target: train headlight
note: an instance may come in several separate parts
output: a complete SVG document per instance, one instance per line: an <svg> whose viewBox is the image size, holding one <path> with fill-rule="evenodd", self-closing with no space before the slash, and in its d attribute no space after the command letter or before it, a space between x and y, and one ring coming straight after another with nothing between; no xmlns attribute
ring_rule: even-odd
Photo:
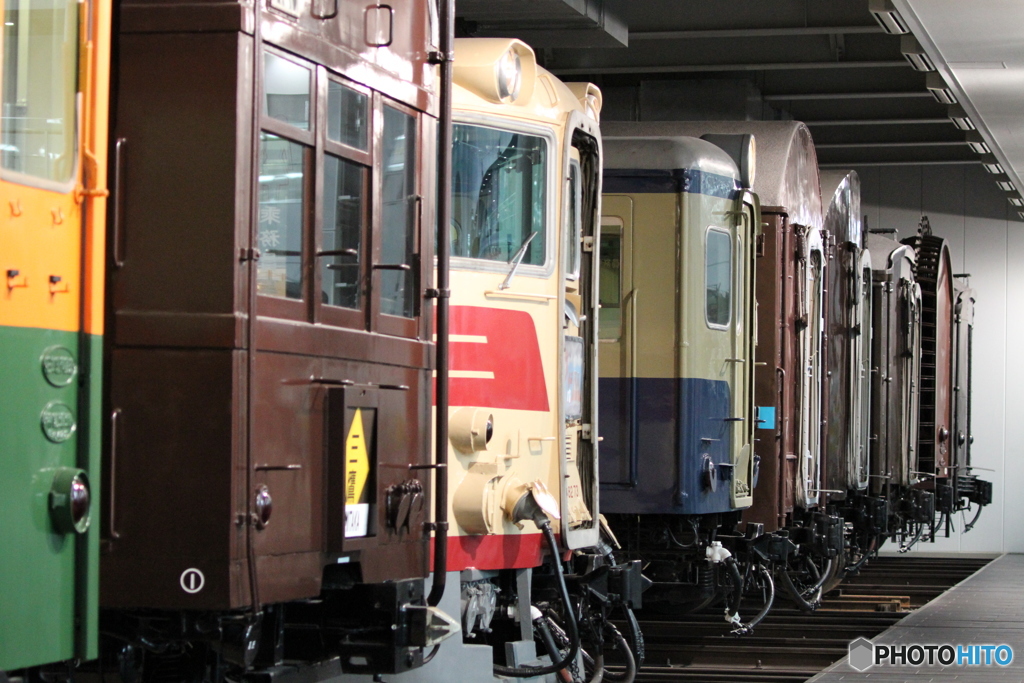
<svg viewBox="0 0 1024 683"><path fill-rule="evenodd" d="M716 145L732 157L737 166L740 176L739 181L742 188L749 189L754 186L756 171L756 141L753 134L705 134L701 139Z"/></svg>
<svg viewBox="0 0 1024 683"><path fill-rule="evenodd" d="M452 415L449 422L449 439L454 447L461 452L467 454L486 450L494 434L494 416L486 410L475 408L461 408Z"/></svg>
<svg viewBox="0 0 1024 683"><path fill-rule="evenodd" d="M59 468L55 474L51 486L49 497L50 518L57 533L84 533L88 530L91 520L91 493L87 474L82 470L75 468Z"/></svg>
<svg viewBox="0 0 1024 683"><path fill-rule="evenodd" d="M517 99L521 90L523 73L522 62L519 54L511 47L495 64L498 93L501 100L511 102Z"/></svg>
<svg viewBox="0 0 1024 683"><path fill-rule="evenodd" d="M526 103L531 100L538 71L535 54L527 44L517 39L503 38L457 38L454 45L455 59L453 67L453 80L456 85L496 104Z"/></svg>
<svg viewBox="0 0 1024 683"><path fill-rule="evenodd" d="M269 523L273 509L273 503L272 498L266 485L261 485L256 492L254 507L255 513L255 523L258 530L264 529Z"/></svg>

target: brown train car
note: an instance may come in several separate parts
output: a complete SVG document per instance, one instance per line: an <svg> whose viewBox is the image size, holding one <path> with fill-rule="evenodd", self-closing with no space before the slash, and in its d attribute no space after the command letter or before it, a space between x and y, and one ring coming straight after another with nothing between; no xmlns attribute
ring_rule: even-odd
<svg viewBox="0 0 1024 683"><path fill-rule="evenodd" d="M431 376L434 365L429 287L432 271L438 98L434 70L427 62L437 24L430 1L396 0L384 5L328 0L187 3L158 1L119 4L115 36L111 235L108 348L109 416L102 604L128 642L208 641L224 658L243 666L290 657L328 657L347 639L350 668L378 673L418 666L425 626L411 624L422 606L430 537L424 526L429 495ZM285 621L316 629L330 622L331 637L291 639ZM351 638L347 626L353 618L374 633ZM313 599L291 615L275 605Z"/></svg>
<svg viewBox="0 0 1024 683"><path fill-rule="evenodd" d="M915 250L917 259L916 276L922 290L922 330L917 468L921 477L918 488L934 493L935 511L947 536L953 531L953 514L977 504L975 519L963 527L965 531L973 527L982 508L992 501L992 485L973 474L969 457L970 348L973 323L973 293L955 283L948 242L933 234L927 216L922 216L916 235L902 241ZM930 538L936 537L934 526Z"/></svg>
<svg viewBox="0 0 1024 683"><path fill-rule="evenodd" d="M870 469L869 496L886 499L891 519L885 535L902 540L902 546L907 547L920 538L917 532L932 524L935 507L933 493L915 487L920 481L917 451L919 420L922 308L921 288L915 278L916 256L913 248L890 239L879 232L868 236L867 243L872 259L872 324L873 332L871 362L872 383L871 388ZM877 548L883 539L881 533L872 543Z"/></svg>
<svg viewBox="0 0 1024 683"><path fill-rule="evenodd" d="M837 491L831 498L836 502L867 488L868 480L868 448L867 437L870 382L871 302L871 275L870 254L864 249L860 208L860 181L855 171L822 171L821 176L823 206L828 202L824 223L831 254L827 280L826 333L826 402L828 419L825 443L826 454L825 488Z"/></svg>
<svg viewBox="0 0 1024 683"><path fill-rule="evenodd" d="M917 260L916 278L922 289L922 352L918 466L923 476L945 481L950 475L953 416L953 375L954 349L953 326L954 287L950 254L947 241L932 234L927 218L923 216L918 235L902 240L915 249Z"/></svg>
<svg viewBox="0 0 1024 683"><path fill-rule="evenodd" d="M836 583L844 576L844 566L866 558L866 554L878 546L879 537L888 530L890 510L887 497L870 493L869 486L872 475L870 468L871 391L873 383L879 381L872 372L873 315L872 256L865 244L860 207L860 181L855 171L822 171L823 205L828 202L824 223L831 254L827 284L826 400L828 420L825 441L825 488L831 491L830 501L846 522L845 557L831 582Z"/></svg>

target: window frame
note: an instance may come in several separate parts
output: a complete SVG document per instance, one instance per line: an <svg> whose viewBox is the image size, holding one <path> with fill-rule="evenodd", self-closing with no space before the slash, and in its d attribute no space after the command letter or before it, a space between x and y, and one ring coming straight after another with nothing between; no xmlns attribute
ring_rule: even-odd
<svg viewBox="0 0 1024 683"><path fill-rule="evenodd" d="M705 322L708 328L717 331L726 331L730 330L734 321L733 317L734 305L732 289L734 285L733 279L736 272L734 265L736 258L733 242L733 236L732 231L718 226L710 225L705 229L704 240L704 266L703 270L704 288L704 304L703 308ZM713 232L725 235L729 248L729 275L728 280L730 288L728 313L725 317L727 321L724 325L712 322L708 316L707 296L708 288L708 258L709 236Z"/></svg>
<svg viewBox="0 0 1024 683"><path fill-rule="evenodd" d="M260 133L270 134L304 146L303 175L302 300L257 294L256 315L300 322L415 339L423 338L429 326L424 319L425 306L422 295L433 272L424 272L423 261L425 215L422 199L428 182L424 167L431 128L422 112L348 79L323 65L266 42L259 48L310 69L310 128L306 130L274 118L264 111L264 60L260 60L259 82L261 107L254 123ZM379 182L383 175L383 116L386 105L412 118L417 137L413 167L413 191L418 199L416 209L412 271L414 285L413 318L383 314L380 298L382 270L372 267L381 262L383 192ZM327 154L362 167L363 199L359 270L361 284L358 310L323 303L323 272L321 261L325 238L324 211ZM328 138L329 85L332 81L366 96L367 146L365 150ZM259 174L261 159L253 160L253 173Z"/></svg>
<svg viewBox="0 0 1024 683"><path fill-rule="evenodd" d="M561 239L557 214L558 208L556 200L561 167L551 157L559 150L553 130L521 121L511 121L480 114L459 114L453 115L453 125L468 125L488 128L504 132L525 134L543 139L547 145L546 156L547 169L545 183L546 196L545 217L545 256L543 265L536 265L521 263L516 272L516 278L525 277L548 279L554 274L557 265L555 257L557 246L555 242ZM454 270L499 273L504 277L508 273L510 266L509 262L450 255L450 267ZM451 245L445 245L450 251Z"/></svg>
<svg viewBox="0 0 1024 683"><path fill-rule="evenodd" d="M618 239L618 247L619 265L617 273L618 286L617 307L619 314L619 322L614 336L603 336L602 334L605 330L601 313L605 309L612 310L612 306L605 306L601 298L600 283L598 289L598 342L613 343L622 342L624 322L623 316L624 304L623 282L624 240L624 224L622 220L612 216L602 216L601 221L597 247L597 268L599 276L601 271L601 240L606 237ZM614 223L608 219L615 219Z"/></svg>
<svg viewBox="0 0 1024 683"><path fill-rule="evenodd" d="M316 175L321 181L316 184L314 239L314 282L313 321L332 326L365 330L370 329L370 305L373 295L369 266L375 234L373 222L376 214L375 189L375 170L374 160L378 139L374 132L372 122L377 118L377 101L380 96L369 89L354 83L320 65L317 70L316 89L317 93L316 126L318 145L316 163ZM360 291L358 310L322 303L320 294L323 290L323 270L320 263L320 253L324 248L324 227L325 177L326 158L328 154L346 161L354 162L363 167L363 206L359 263ZM329 139L327 135L328 93L330 80L367 96L367 149L363 150Z"/></svg>
<svg viewBox="0 0 1024 683"><path fill-rule="evenodd" d="M372 133L374 147L379 151L374 157L374 181L372 186L374 207L372 233L373 237L370 263L370 330L394 336L416 338L421 334L424 303L422 294L426 287L422 255L424 246L423 241L424 214L423 199L425 125L424 118L413 108L377 93L373 116L382 123ZM414 280L416 294L413 301L413 316L409 318L382 313L380 292L382 276L387 271L373 267L381 263L382 244L383 186L383 118L385 105L413 117L415 131L419 138L415 147L415 158L413 164L413 178L416 203L411 276Z"/></svg>

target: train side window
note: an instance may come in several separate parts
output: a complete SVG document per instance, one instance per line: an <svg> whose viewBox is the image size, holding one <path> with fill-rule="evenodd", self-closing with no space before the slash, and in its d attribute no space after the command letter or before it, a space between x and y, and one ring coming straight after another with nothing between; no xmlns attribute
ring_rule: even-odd
<svg viewBox="0 0 1024 683"><path fill-rule="evenodd" d="M381 261L373 267L380 271L380 312L386 315L413 318L416 314L416 287L418 276L415 266L417 227L416 157L417 135L415 117L390 106L385 106L382 152L382 198L380 247Z"/></svg>
<svg viewBox="0 0 1024 683"><path fill-rule="evenodd" d="M622 315L621 308L622 294L621 289L622 235L617 232L610 232L608 227L602 226L599 250L600 269L599 282L599 338L615 340L620 338L621 334Z"/></svg>
<svg viewBox="0 0 1024 683"><path fill-rule="evenodd" d="M455 124L453 134L453 191L451 252L454 257L462 257L508 264L521 248L525 250L520 263L524 266L544 266L547 253L546 225L547 221L547 141L541 137L515 132L467 124Z"/></svg>
<svg viewBox="0 0 1024 683"><path fill-rule="evenodd" d="M0 139L0 158L4 170L55 183L69 183L75 174L76 148L76 91L78 48L78 2L61 0L44 3L25 0L7 0L4 7L2 109L2 135Z"/></svg>
<svg viewBox="0 0 1024 683"><path fill-rule="evenodd" d="M303 230L305 214L305 146L265 132L261 136L260 149L258 238L261 255L257 269L257 290L259 294L290 299L303 299Z"/></svg>
<svg viewBox="0 0 1024 683"><path fill-rule="evenodd" d="M361 150L367 150L367 124L368 96L333 80L328 81L327 139Z"/></svg>
<svg viewBox="0 0 1024 683"><path fill-rule="evenodd" d="M729 232L721 229L709 228L706 234L705 267L706 302L706 321L709 327L717 329L725 329L729 326L731 313L732 265L732 240Z"/></svg>
<svg viewBox="0 0 1024 683"><path fill-rule="evenodd" d="M312 69L268 51L264 53L264 114L272 118L304 130L310 130Z"/></svg>
<svg viewBox="0 0 1024 683"><path fill-rule="evenodd" d="M366 182L366 168L348 160L325 153L324 162L323 225L323 249L320 253L321 259L321 272L322 302L329 305L352 309L360 309L362 297L363 234L365 210L364 201Z"/></svg>

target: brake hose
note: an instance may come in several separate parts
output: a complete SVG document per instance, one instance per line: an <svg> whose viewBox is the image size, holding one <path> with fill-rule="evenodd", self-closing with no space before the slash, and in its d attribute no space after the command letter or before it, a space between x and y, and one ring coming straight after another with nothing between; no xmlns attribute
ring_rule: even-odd
<svg viewBox="0 0 1024 683"><path fill-rule="evenodd" d="M496 675L517 678L526 678L556 673L568 667L575 660L580 648L580 638L576 616L563 574L557 542L549 520L545 519L538 524L548 544L551 553L552 559L556 566L556 572L560 594L566 609L566 630L570 645L566 655L560 660L549 665L537 667L511 667L495 664L493 670Z"/></svg>

